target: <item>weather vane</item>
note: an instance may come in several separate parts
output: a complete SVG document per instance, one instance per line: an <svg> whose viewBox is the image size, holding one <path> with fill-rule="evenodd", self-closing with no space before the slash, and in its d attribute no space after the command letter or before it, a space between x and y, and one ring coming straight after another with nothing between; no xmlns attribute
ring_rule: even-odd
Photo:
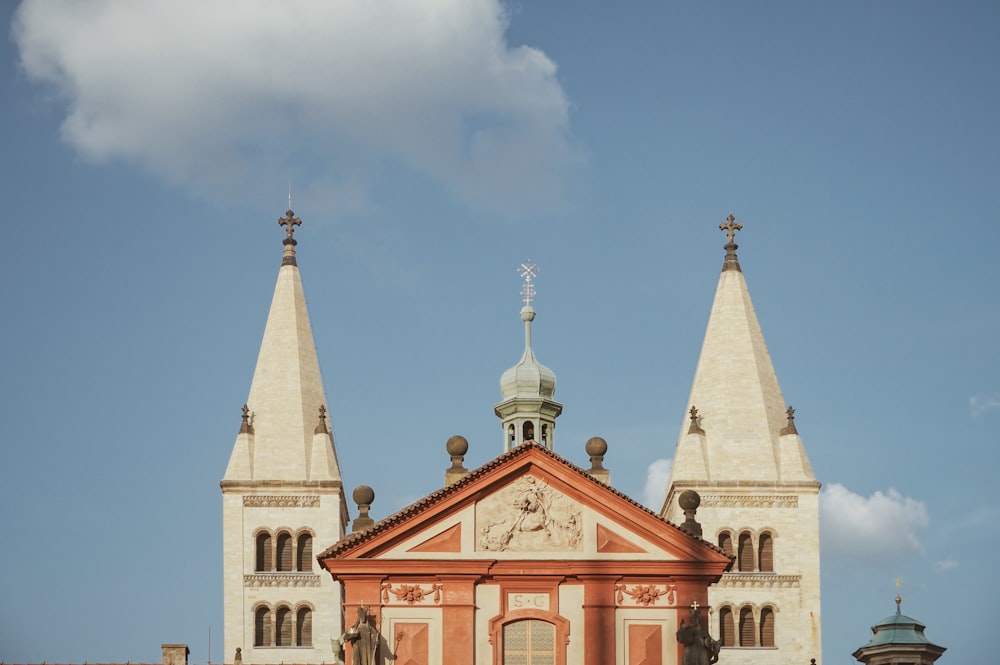
<svg viewBox="0 0 1000 665"><path fill-rule="evenodd" d="M521 290L521 295L525 305L530 305L536 294L533 284L534 279L540 270L529 258L526 262L521 264L517 271L524 280L524 284Z"/></svg>

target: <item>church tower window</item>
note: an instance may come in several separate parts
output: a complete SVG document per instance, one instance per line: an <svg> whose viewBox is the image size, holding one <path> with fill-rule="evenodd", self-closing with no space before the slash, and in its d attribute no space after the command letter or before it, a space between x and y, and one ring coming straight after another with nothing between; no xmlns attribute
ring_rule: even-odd
<svg viewBox="0 0 1000 665"><path fill-rule="evenodd" d="M256 538L256 563L255 567L256 571L265 572L273 570L273 559L272 538L269 532L260 532Z"/></svg>
<svg viewBox="0 0 1000 665"><path fill-rule="evenodd" d="M738 559L737 564L739 572L750 572L754 571L754 550L751 536L748 532L740 533L738 548Z"/></svg>
<svg viewBox="0 0 1000 665"><path fill-rule="evenodd" d="M740 630L740 646L745 647L751 647L756 646L755 638L756 634L756 630L753 612L752 608L748 607L743 607L740 612L739 628Z"/></svg>
<svg viewBox="0 0 1000 665"><path fill-rule="evenodd" d="M283 572L292 571L292 539L290 534L286 532L280 532L277 537L277 570Z"/></svg>
<svg viewBox="0 0 1000 665"><path fill-rule="evenodd" d="M731 533L727 531L724 531L719 534L719 546L727 555L734 556L733 542Z"/></svg>
<svg viewBox="0 0 1000 665"><path fill-rule="evenodd" d="M261 606L256 609L255 614L254 646L270 646L272 632L271 628L272 618L271 609L265 606Z"/></svg>
<svg viewBox="0 0 1000 665"><path fill-rule="evenodd" d="M773 551L773 536L769 533L764 533L760 535L759 548L759 570L762 572L774 572Z"/></svg>
<svg viewBox="0 0 1000 665"><path fill-rule="evenodd" d="M280 647L285 646L291 646L292 642L292 621L291 610L287 607L279 607L276 613L276 628L275 632L276 640L275 645Z"/></svg>
<svg viewBox="0 0 1000 665"><path fill-rule="evenodd" d="M300 607L297 612L296 619L296 646L312 646L312 612L310 608L306 607Z"/></svg>
<svg viewBox="0 0 1000 665"><path fill-rule="evenodd" d="M302 572L311 572L313 563L312 550L312 534L307 532L299 534L297 543L296 570Z"/></svg>
<svg viewBox="0 0 1000 665"><path fill-rule="evenodd" d="M760 622L760 646L765 647L775 647L775 617L773 609L769 608L764 608L761 613Z"/></svg>
<svg viewBox="0 0 1000 665"><path fill-rule="evenodd" d="M731 647L736 646L734 617L732 607L724 607L720 609L719 620L719 631L720 639L723 647Z"/></svg>

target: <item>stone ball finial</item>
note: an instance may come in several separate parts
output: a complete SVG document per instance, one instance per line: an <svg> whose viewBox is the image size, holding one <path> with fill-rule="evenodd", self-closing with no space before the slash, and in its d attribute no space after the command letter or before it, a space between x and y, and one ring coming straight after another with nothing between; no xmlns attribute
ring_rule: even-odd
<svg viewBox="0 0 1000 665"><path fill-rule="evenodd" d="M679 506L685 511L695 511L700 505L700 496L695 490L684 490L679 497Z"/></svg>
<svg viewBox="0 0 1000 665"><path fill-rule="evenodd" d="M464 456L468 451L469 445L467 439L460 435L452 435L447 441L446 446L446 450L450 456L455 457Z"/></svg>
<svg viewBox="0 0 1000 665"><path fill-rule="evenodd" d="M534 320L535 316L535 310L529 305L525 305L520 312L520 317L523 322L529 322Z"/></svg>
<svg viewBox="0 0 1000 665"><path fill-rule="evenodd" d="M360 485L354 489L352 496L355 503L361 505L369 505L374 502L375 495L374 490L370 487L366 485Z"/></svg>
<svg viewBox="0 0 1000 665"><path fill-rule="evenodd" d="M592 457L602 457L607 453L608 447L606 440L601 437L592 437L585 443L585 450L588 455Z"/></svg>

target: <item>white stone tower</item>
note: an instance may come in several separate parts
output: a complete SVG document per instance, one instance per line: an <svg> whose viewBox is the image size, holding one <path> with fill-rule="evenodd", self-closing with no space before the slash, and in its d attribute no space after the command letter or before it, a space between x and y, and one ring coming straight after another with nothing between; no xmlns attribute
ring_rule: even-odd
<svg viewBox="0 0 1000 665"><path fill-rule="evenodd" d="M334 661L329 638L341 636L341 587L320 571L313 555L343 537L348 517L338 460L326 413L326 401L295 252L294 230L301 222L290 209L278 223L286 227L283 257L242 422L223 481L224 613L225 662L232 663L238 649L244 663L321 663Z"/></svg>
<svg viewBox="0 0 1000 665"><path fill-rule="evenodd" d="M553 450L555 421L564 407L553 399L556 385L556 377L550 369L537 362L532 348L531 324L535 317L535 311L531 305L535 295L534 282L538 269L529 259L518 270L524 280L521 294L525 304L519 315L525 326L525 349L519 362L503 373L500 383L503 400L495 408L495 413L501 420L504 436L504 452L525 441L535 441Z"/></svg>
<svg viewBox="0 0 1000 665"><path fill-rule="evenodd" d="M678 499L683 490L693 489L701 495L698 517L704 528L703 537L738 557L731 571L709 590L712 635L724 642L720 661L734 665L799 665L821 658L818 497L820 485L816 480L795 427L792 409L785 404L736 254L735 232L743 227L731 216L719 227L728 233L725 257L687 407L688 415L681 427L662 515L677 524L684 521Z"/></svg>

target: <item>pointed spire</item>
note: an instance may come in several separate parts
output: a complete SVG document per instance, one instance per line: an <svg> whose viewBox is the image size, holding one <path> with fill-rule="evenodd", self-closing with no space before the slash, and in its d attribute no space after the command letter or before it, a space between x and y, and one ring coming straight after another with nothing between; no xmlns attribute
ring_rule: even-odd
<svg viewBox="0 0 1000 665"><path fill-rule="evenodd" d="M531 324L536 314L531 304L535 296L534 280L540 269L530 259L517 269L524 281L521 293L524 304L519 315L525 326L525 349L519 362L503 373L500 384L503 401L495 407L495 413L502 421L505 433L505 451L522 442L536 440L549 449L553 449L553 432L556 418L562 412L562 405L553 400L556 384L556 378L553 372L536 360L532 346Z"/></svg>
<svg viewBox="0 0 1000 665"><path fill-rule="evenodd" d="M253 445L248 447L254 480L306 480L311 478L339 480L340 474L333 443L325 419L326 400L303 289L295 254L295 228L303 224L291 209L277 222L285 228L284 251L244 415L244 421L253 437ZM315 442L317 417L322 407L323 441ZM321 461L324 468L311 472L312 464Z"/></svg>
<svg viewBox="0 0 1000 665"><path fill-rule="evenodd" d="M697 418L683 424L678 440L671 477L676 481L709 481L714 479L768 481L791 479L798 481L815 480L797 435L783 443L780 438L791 422L742 271L736 257L735 233L743 227L730 215L720 228L727 233L726 256L713 303L688 403L689 410L698 404ZM799 460L787 470L787 478L783 473L784 460ZM699 430L705 433L703 438L689 436Z"/></svg>

